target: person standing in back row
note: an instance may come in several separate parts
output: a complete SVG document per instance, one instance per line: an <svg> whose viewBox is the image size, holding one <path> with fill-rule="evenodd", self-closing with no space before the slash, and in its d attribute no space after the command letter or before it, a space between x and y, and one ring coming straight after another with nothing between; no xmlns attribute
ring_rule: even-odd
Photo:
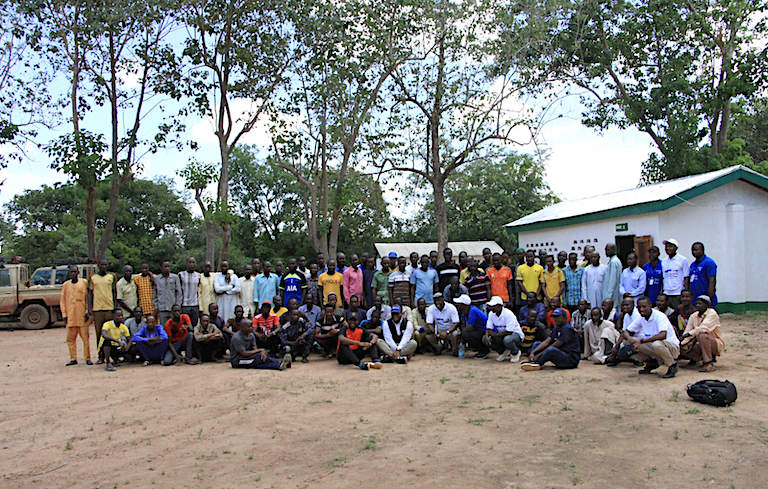
<svg viewBox="0 0 768 489"><path fill-rule="evenodd" d="M113 273L107 272L108 262L106 258L100 258L98 261L98 269L97 273L92 274L88 283L90 292L89 297L89 306L88 313L93 318L94 328L98 339L102 338L101 330L105 323L112 320L113 312L116 307L117 302L116 297L116 285L117 279ZM104 363L102 350L100 348L98 365Z"/></svg>
<svg viewBox="0 0 768 489"><path fill-rule="evenodd" d="M153 282L154 286L154 307L160 324L165 324L172 316L171 310L174 305L182 303L182 295L181 284L177 275L170 272L170 260L163 260L161 263L161 274L155 277Z"/></svg>
<svg viewBox="0 0 768 489"><path fill-rule="evenodd" d="M651 301L652 305L656 306L658 297L662 293L663 287L663 270L661 261L659 260L660 254L660 249L656 246L651 246L648 250L649 262L642 267L646 275L646 287L645 294Z"/></svg>
<svg viewBox="0 0 768 489"><path fill-rule="evenodd" d="M194 257L188 257L186 261L186 269L178 274L181 286L182 296L182 313L189 316L192 324L197 325L201 311L200 304L200 274L196 270L196 261Z"/></svg>
<svg viewBox="0 0 768 489"><path fill-rule="evenodd" d="M662 261L664 293L667 295L669 304L673 309L677 309L680 304L680 295L685 286L685 282L689 275L689 264L687 259L678 253L679 243L674 239L670 239L663 241L667 255Z"/></svg>
<svg viewBox="0 0 768 489"><path fill-rule="evenodd" d="M460 275L460 268L458 264L453 263L452 256L452 248L446 248L443 250L444 262L437 266L436 269L439 281L438 287L438 291L444 290L450 283L451 277Z"/></svg>
<svg viewBox="0 0 768 489"><path fill-rule="evenodd" d="M70 355L70 362L65 366L77 365L77 351L76 340L79 335L83 343L83 351L87 366L92 364L90 354L89 331L86 323L89 318L87 311L88 286L86 281L79 279L79 268L75 265L71 265L68 272L69 280L63 283L60 300L60 306L63 318L66 325L66 340Z"/></svg>
<svg viewBox="0 0 768 489"><path fill-rule="evenodd" d="M701 242L697 242L692 245L692 254L695 260L690 264L689 271L689 276L685 281L685 287L691 291L693 297L708 296L711 300L710 307L714 308L718 305L718 300L716 294L716 284L717 266L715 262L705 254L704 246Z"/></svg>
<svg viewBox="0 0 768 489"><path fill-rule="evenodd" d="M602 299L609 298L613 299L614 304L620 304L622 296L620 292L620 286L622 271L622 263L616 255L616 245L613 243L608 243L605 248L605 252L608 259L604 276L603 282Z"/></svg>

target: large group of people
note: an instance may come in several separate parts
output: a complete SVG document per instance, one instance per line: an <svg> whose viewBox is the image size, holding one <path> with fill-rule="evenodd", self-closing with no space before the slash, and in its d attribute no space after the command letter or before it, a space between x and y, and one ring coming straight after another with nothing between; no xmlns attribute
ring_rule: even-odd
<svg viewBox="0 0 768 489"><path fill-rule="evenodd" d="M97 271L87 279L79 278L79 267L72 265L61 293L61 312L65 319L71 366L77 364L77 336L82 339L86 364L91 365L89 334L91 323L98 339L98 361L108 372L125 363L173 365L228 361L233 368L286 369L299 360L307 364L312 353L364 370L381 368L384 363L406 364L415 354L451 355L464 358L470 349L479 361L496 351L496 361L520 362L525 371L539 370L548 362L560 369L576 368L582 360L615 367L625 361L642 367L641 375L665 365L664 379L676 376L681 358L709 373L725 348L716 309L716 265L699 242L692 244L693 262L679 254L677 240L664 240L665 259L655 245L648 250L648 262L641 266L636 252L627 254L625 268L611 243L605 246L606 264L592 245L585 248L582 259L575 253L560 252L556 256L520 248L513 254L483 250L482 263L462 251L455 262L451 248L445 248L440 264L437 254L400 256L393 252L378 260L375 254L347 255L341 252L327 262L321 252L309 266L305 257L289 258L286 264L253 258L238 277L227 261L220 261L218 274L206 260L200 273L194 256L187 259L184 271L172 274L169 260L160 263L160 274L151 274L149 264L141 263L138 275L130 264L123 267L121 278L110 272L108 260L99 258Z"/></svg>

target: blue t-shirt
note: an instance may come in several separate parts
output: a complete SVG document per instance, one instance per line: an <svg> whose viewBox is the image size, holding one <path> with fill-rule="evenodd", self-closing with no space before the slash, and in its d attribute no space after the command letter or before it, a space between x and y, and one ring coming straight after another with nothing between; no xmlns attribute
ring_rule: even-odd
<svg viewBox="0 0 768 489"><path fill-rule="evenodd" d="M655 267L652 266L650 261L642 267L646 274L646 289L645 294L650 300L653 306L655 305L657 300L658 295L662 293L662 289L663 269L661 260L658 260Z"/></svg>
<svg viewBox="0 0 768 489"><path fill-rule="evenodd" d="M302 303L302 299L303 289L308 288L306 277L303 273L297 272L292 273L288 272L283 277L280 282L280 289L284 291L284 296L283 303L287 305L289 300L292 298L296 299L300 306Z"/></svg>
<svg viewBox="0 0 768 489"><path fill-rule="evenodd" d="M419 298L424 298L427 304L433 304L434 284L438 283L438 275L435 269L429 269L425 272L420 268L411 272L410 283L416 286L415 291L414 301L418 301Z"/></svg>
<svg viewBox="0 0 768 489"><path fill-rule="evenodd" d="M690 284L689 288L693 296L694 300L701 295L708 295L708 291L709 277L716 277L717 273L717 265L712 259L705 255L700 261L693 261L689 268ZM716 293L711 299L711 307L714 308L718 304Z"/></svg>
<svg viewBox="0 0 768 489"><path fill-rule="evenodd" d="M560 350L573 358L578 362L581 354L581 347L579 338L577 333L569 323L567 323L561 327L556 326L550 333L550 337L553 343L558 340L563 342L563 345L561 345Z"/></svg>
<svg viewBox="0 0 768 489"><path fill-rule="evenodd" d="M466 316L466 325L472 325L474 329L485 331L488 318L486 314L481 311L478 307L474 306L470 306L469 312ZM464 316L463 312L461 315Z"/></svg>

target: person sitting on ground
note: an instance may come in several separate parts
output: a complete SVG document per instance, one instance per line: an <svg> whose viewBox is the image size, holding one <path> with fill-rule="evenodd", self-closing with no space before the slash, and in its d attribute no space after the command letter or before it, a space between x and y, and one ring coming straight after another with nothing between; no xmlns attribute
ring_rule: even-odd
<svg viewBox="0 0 768 489"><path fill-rule="evenodd" d="M204 314L200 316L198 324L194 329L194 349L199 357L201 363L208 361L215 361L216 356L221 348L223 343L223 338L220 330L210 322L210 316Z"/></svg>
<svg viewBox="0 0 768 489"><path fill-rule="evenodd" d="M630 324L639 318L639 312L635 305L634 299L630 298L623 298L620 306L621 310L616 316L615 324L615 328L620 336L625 326ZM631 347L632 345L626 342L616 341L604 363L610 366L614 366L618 363L623 362L632 362L639 366L639 362L632 356L634 353ZM604 313L605 306L602 312Z"/></svg>
<svg viewBox="0 0 768 489"><path fill-rule="evenodd" d="M138 306L132 310L131 317L127 318L124 323L129 330L132 338L137 334L140 329L147 325L144 317L142 308ZM143 360L137 360L140 354L136 340L132 340L132 344L125 356L131 363Z"/></svg>
<svg viewBox="0 0 768 489"><path fill-rule="evenodd" d="M290 367L290 355L285 355L281 361L268 356L266 351L258 348L255 336L252 331L251 321L247 319L243 319L240 324L238 330L233 336L231 342L230 361L232 368L246 368L283 370Z"/></svg>
<svg viewBox="0 0 768 489"><path fill-rule="evenodd" d="M553 313L556 326L551 332L549 337L543 342L534 343L533 348L529 355L529 362L523 363L522 368L527 371L539 370L548 362L552 362L557 369L570 369L578 367L581 353L581 347L578 336L573 328L567 321L564 309L558 308Z"/></svg>
<svg viewBox="0 0 768 489"><path fill-rule="evenodd" d="M416 302L416 307L412 308L410 317L411 321L414 326L414 338L416 341L421 352L427 343L426 340L426 335L427 301L423 298L419 298Z"/></svg>
<svg viewBox="0 0 768 489"><path fill-rule="evenodd" d="M613 322L602 319L602 310L596 307L591 310L591 319L585 323L583 341L584 345L582 359L592 361L599 364L604 364L613 348L620 342L620 334Z"/></svg>
<svg viewBox="0 0 768 489"><path fill-rule="evenodd" d="M132 340L144 361L145 366L152 364L161 364L168 348L168 336L165 329L156 325L156 321L153 315L146 316L146 321L142 327L133 335Z"/></svg>
<svg viewBox="0 0 768 489"><path fill-rule="evenodd" d="M618 321L618 314L616 310L614 302L612 298L607 298L602 301L601 307L602 311L602 316L604 320L608 320L615 323Z"/></svg>
<svg viewBox="0 0 768 489"><path fill-rule="evenodd" d="M282 315L288 312L288 308L283 305L283 299L281 295L277 295L272 298L273 307L271 312L276 315L278 319L282 317Z"/></svg>
<svg viewBox="0 0 768 489"><path fill-rule="evenodd" d="M369 319L371 319L373 311L375 310L379 311L381 320L389 320L391 317L391 306L384 304L381 298L374 297L374 306L367 310L366 317Z"/></svg>
<svg viewBox="0 0 768 489"><path fill-rule="evenodd" d="M281 343L278 334L280 324L277 316L271 312L271 305L270 301L263 301L260 307L260 313L255 316L252 321L252 330L257 340L257 344L260 348L264 349L271 355L276 355L279 349Z"/></svg>
<svg viewBox="0 0 768 489"><path fill-rule="evenodd" d="M378 350L376 346L378 338L375 334L371 334L359 327L359 318L354 313L345 324L340 329L338 335L338 341L337 360L340 365L353 365L357 366L362 370L367 370L370 368L381 368ZM370 355L372 362L363 362L366 354Z"/></svg>
<svg viewBox="0 0 768 489"><path fill-rule="evenodd" d="M687 324L690 318L696 311L695 307L693 305L693 297L691 291L688 289L683 289L681 292L679 297L680 303L677 310L678 314L678 320L676 324L672 323L676 328L676 333L679 339L687 327Z"/></svg>
<svg viewBox="0 0 768 489"><path fill-rule="evenodd" d="M328 295L328 303L334 306L334 314L340 316L344 317L346 311L341 307L339 306L338 301L338 296L333 292Z"/></svg>
<svg viewBox="0 0 768 489"><path fill-rule="evenodd" d="M369 319L365 319L359 323L359 327L365 330L370 334L376 334L380 339L382 336L386 321L382 319L379 310L373 310ZM358 317L362 317L359 314Z"/></svg>
<svg viewBox="0 0 768 489"><path fill-rule="evenodd" d="M524 337L519 348L523 354L529 354L533 347L533 344L537 342L542 342L547 339L549 333L546 326L538 320L538 312L534 309L529 309L526 320L520 324Z"/></svg>
<svg viewBox="0 0 768 489"><path fill-rule="evenodd" d="M190 317L185 314L181 314L181 306L175 303L171 310L172 317L165 324L165 329L169 339L169 347L164 359L163 365L168 366L174 364L181 364L183 361L191 365L195 365L199 362L193 356L193 335ZM185 358L181 357L180 353L183 349L185 353Z"/></svg>
<svg viewBox="0 0 768 489"><path fill-rule="evenodd" d="M446 302L450 303L455 305L454 299L462 295L469 295L469 291L464 285L460 284L458 276L453 276L449 279L450 281L449 285L444 288L443 293Z"/></svg>
<svg viewBox="0 0 768 489"><path fill-rule="evenodd" d="M361 308L360 307L360 300L358 296L352 295L349 301L349 309L346 310L344 315L345 319L348 318L351 313L357 313L358 317L362 317L367 315L367 311Z"/></svg>
<svg viewBox="0 0 768 489"><path fill-rule="evenodd" d="M644 296L637 300L637 307L641 316L625 327L622 333L624 339L629 343L636 354L635 359L641 362L645 362L645 368L638 373L643 374L649 374L660 366L659 361L669 368L662 378L674 378L678 370L676 359L679 355L680 343L675 333L674 328L663 313L652 308L651 301Z"/></svg>
<svg viewBox="0 0 768 489"><path fill-rule="evenodd" d="M329 303L324 306L324 311L315 328L315 341L319 344L326 359L332 358L336 353L338 345L338 336L340 331L347 323L343 316L335 314L335 306Z"/></svg>
<svg viewBox="0 0 768 489"><path fill-rule="evenodd" d="M395 363L405 364L415 352L417 347L417 343L413 338L413 325L409 319L402 312L402 307L396 304L392 306L392 317L383 328L383 339L379 338L376 344L377 348L384 355L383 362L386 363L397 362Z"/></svg>
<svg viewBox="0 0 768 489"><path fill-rule="evenodd" d="M322 308L316 304L315 298L313 294L307 293L305 297L305 304L299 307L299 312L304 314L310 326L314 327L316 325L322 314Z"/></svg>
<svg viewBox="0 0 768 489"><path fill-rule="evenodd" d="M403 298L399 296L394 296L394 305L399 305L401 308L401 313L406 319L410 320L412 308L409 306L403 304ZM390 310L390 317L391 315L391 308Z"/></svg>
<svg viewBox="0 0 768 489"><path fill-rule="evenodd" d="M527 297L527 303L520 307L519 316L519 321L523 321L527 318L529 309L534 309L537 313L537 320L543 323L545 322L545 309L544 304L538 301L536 292L528 292Z"/></svg>
<svg viewBox="0 0 768 489"><path fill-rule="evenodd" d="M427 309L426 332L426 339L431 346L435 355L440 355L445 347L450 346L454 356L458 356L458 348L460 331L459 328L460 320L457 309L454 305L446 303L442 294L438 292L433 295L433 304Z"/></svg>
<svg viewBox="0 0 768 489"><path fill-rule="evenodd" d="M721 331L719 314L711 307L711 298L706 295L700 295L696 300L695 305L697 312L691 315L689 319L682 337L681 346L681 355L691 360L694 365L699 361L703 362L700 372L713 372L715 368L714 364L717 357L723 353L724 343Z"/></svg>
<svg viewBox="0 0 768 489"><path fill-rule="evenodd" d="M579 334L580 338L583 337L583 329L584 325L590 318L590 310L589 305L585 299L580 299L578 302L577 307L572 314L571 324L577 332Z"/></svg>
<svg viewBox="0 0 768 489"><path fill-rule="evenodd" d="M288 311L283 314L279 319L280 324L287 324L290 320L290 310L296 309L299 313L299 317L303 318L308 323L308 317L304 313L300 311L299 306L298 300L294 298L290 298L288 301L287 306Z"/></svg>
<svg viewBox="0 0 768 489"><path fill-rule="evenodd" d="M483 341L487 326L488 316L478 307L472 304L471 298L467 294L459 296L455 300L455 305L460 314L461 330L461 341L465 343L468 347L479 353L475 356L480 358L488 354L489 348Z"/></svg>
<svg viewBox="0 0 768 489"><path fill-rule="evenodd" d="M498 296L493 296L486 306L489 310L485 333L483 341L488 350L481 351L474 357L477 359L483 359L487 357L491 348L500 354L496 360L503 361L509 358L512 363L518 362L521 354L519 349L522 343L524 335L517 319L512 311L504 307L504 302L502 298Z"/></svg>
<svg viewBox="0 0 768 489"><path fill-rule="evenodd" d="M677 311L673 308L669 306L668 299L668 295L662 293L657 296L655 308L665 314L673 325L676 325L678 321L678 315Z"/></svg>
<svg viewBox="0 0 768 489"><path fill-rule="evenodd" d="M115 371L114 364L120 363L118 361L120 355L128 352L131 345L131 337L130 332L127 327L123 324L123 315L121 308L115 308L112 313L112 320L103 323L99 347L103 354L106 364L105 371ZM113 364L111 360L115 360Z"/></svg>
<svg viewBox="0 0 768 489"><path fill-rule="evenodd" d="M559 296L553 296L550 301L551 310L545 314L545 324L549 330L553 329L556 325L552 314L555 309L561 308L561 302ZM570 325L571 321L571 314L567 309L563 308L566 313L566 320Z"/></svg>
<svg viewBox="0 0 768 489"><path fill-rule="evenodd" d="M288 322L284 323L280 328L279 337L285 354L293 360L299 355L302 357L302 363L308 363L308 358L314 339L314 328L309 325L305 318L301 317L297 308L290 310L288 314Z"/></svg>
<svg viewBox="0 0 768 489"><path fill-rule="evenodd" d="M225 329L233 334L237 332L240 323L245 316L244 313L244 309L241 305L237 305L234 309L234 316L228 319L225 325Z"/></svg>

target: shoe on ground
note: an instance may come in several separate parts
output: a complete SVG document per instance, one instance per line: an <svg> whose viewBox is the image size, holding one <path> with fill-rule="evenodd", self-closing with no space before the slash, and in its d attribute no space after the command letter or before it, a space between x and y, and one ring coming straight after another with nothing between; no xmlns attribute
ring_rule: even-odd
<svg viewBox="0 0 768 489"><path fill-rule="evenodd" d="M521 368L526 371L534 371L541 370L541 365L537 363L533 362L525 362L521 364Z"/></svg>
<svg viewBox="0 0 768 489"><path fill-rule="evenodd" d="M508 349L507 348L504 352L499 355L496 359L496 361L501 362L506 360L510 357L511 353L512 352Z"/></svg>
<svg viewBox="0 0 768 489"><path fill-rule="evenodd" d="M374 369L381 369L383 366L381 362L377 359L372 362L369 362L368 367Z"/></svg>
<svg viewBox="0 0 768 489"><path fill-rule="evenodd" d="M639 371L639 374L648 374L652 373L652 371L659 367L659 364L657 360L653 359L649 359L646 363L643 369Z"/></svg>
<svg viewBox="0 0 768 489"><path fill-rule="evenodd" d="M285 364L290 364L290 362L287 357L289 356L285 356L280 360L278 369L281 371L282 371L289 367Z"/></svg>
<svg viewBox="0 0 768 489"><path fill-rule="evenodd" d="M519 350L518 353L515 355L511 355L510 359L510 363L516 363L520 360L521 356L521 352Z"/></svg>
<svg viewBox="0 0 768 489"><path fill-rule="evenodd" d="M89 359L90 360L86 360L86 365L91 366L93 365L93 362Z"/></svg>
<svg viewBox="0 0 768 489"><path fill-rule="evenodd" d="M677 372L678 372L678 368L677 363L673 363L668 369L668 371L661 377L664 378L674 378Z"/></svg>
<svg viewBox="0 0 768 489"><path fill-rule="evenodd" d="M198 359L193 357L187 360L186 359L186 363L190 365L196 365L200 363Z"/></svg>
<svg viewBox="0 0 768 489"><path fill-rule="evenodd" d="M385 356L382 361L384 363L392 363L395 361L389 356Z"/></svg>
<svg viewBox="0 0 768 489"><path fill-rule="evenodd" d="M686 365L689 367L693 367L698 366L698 361L694 360L689 360L688 364Z"/></svg>
<svg viewBox="0 0 768 489"><path fill-rule="evenodd" d="M359 365L360 370L369 370L369 364L365 362L361 362Z"/></svg>
<svg viewBox="0 0 768 489"><path fill-rule="evenodd" d="M407 358L403 356L401 356L397 358L396 363L399 364L407 364Z"/></svg>
<svg viewBox="0 0 768 489"><path fill-rule="evenodd" d="M307 357L302 357L302 358L301 362L304 363L309 363L309 361Z"/></svg>
<svg viewBox="0 0 768 489"><path fill-rule="evenodd" d="M71 361L65 364L65 366L71 366L76 365L78 364L77 360L71 360Z"/></svg>
<svg viewBox="0 0 768 489"><path fill-rule="evenodd" d="M490 352L491 351L487 351L485 352L479 352L476 354L475 354L473 358L477 360L483 360L487 358L489 356Z"/></svg>
<svg viewBox="0 0 768 489"><path fill-rule="evenodd" d="M715 366L711 363L705 363L707 364L703 364L701 368L698 370L701 372L714 372L715 370Z"/></svg>

